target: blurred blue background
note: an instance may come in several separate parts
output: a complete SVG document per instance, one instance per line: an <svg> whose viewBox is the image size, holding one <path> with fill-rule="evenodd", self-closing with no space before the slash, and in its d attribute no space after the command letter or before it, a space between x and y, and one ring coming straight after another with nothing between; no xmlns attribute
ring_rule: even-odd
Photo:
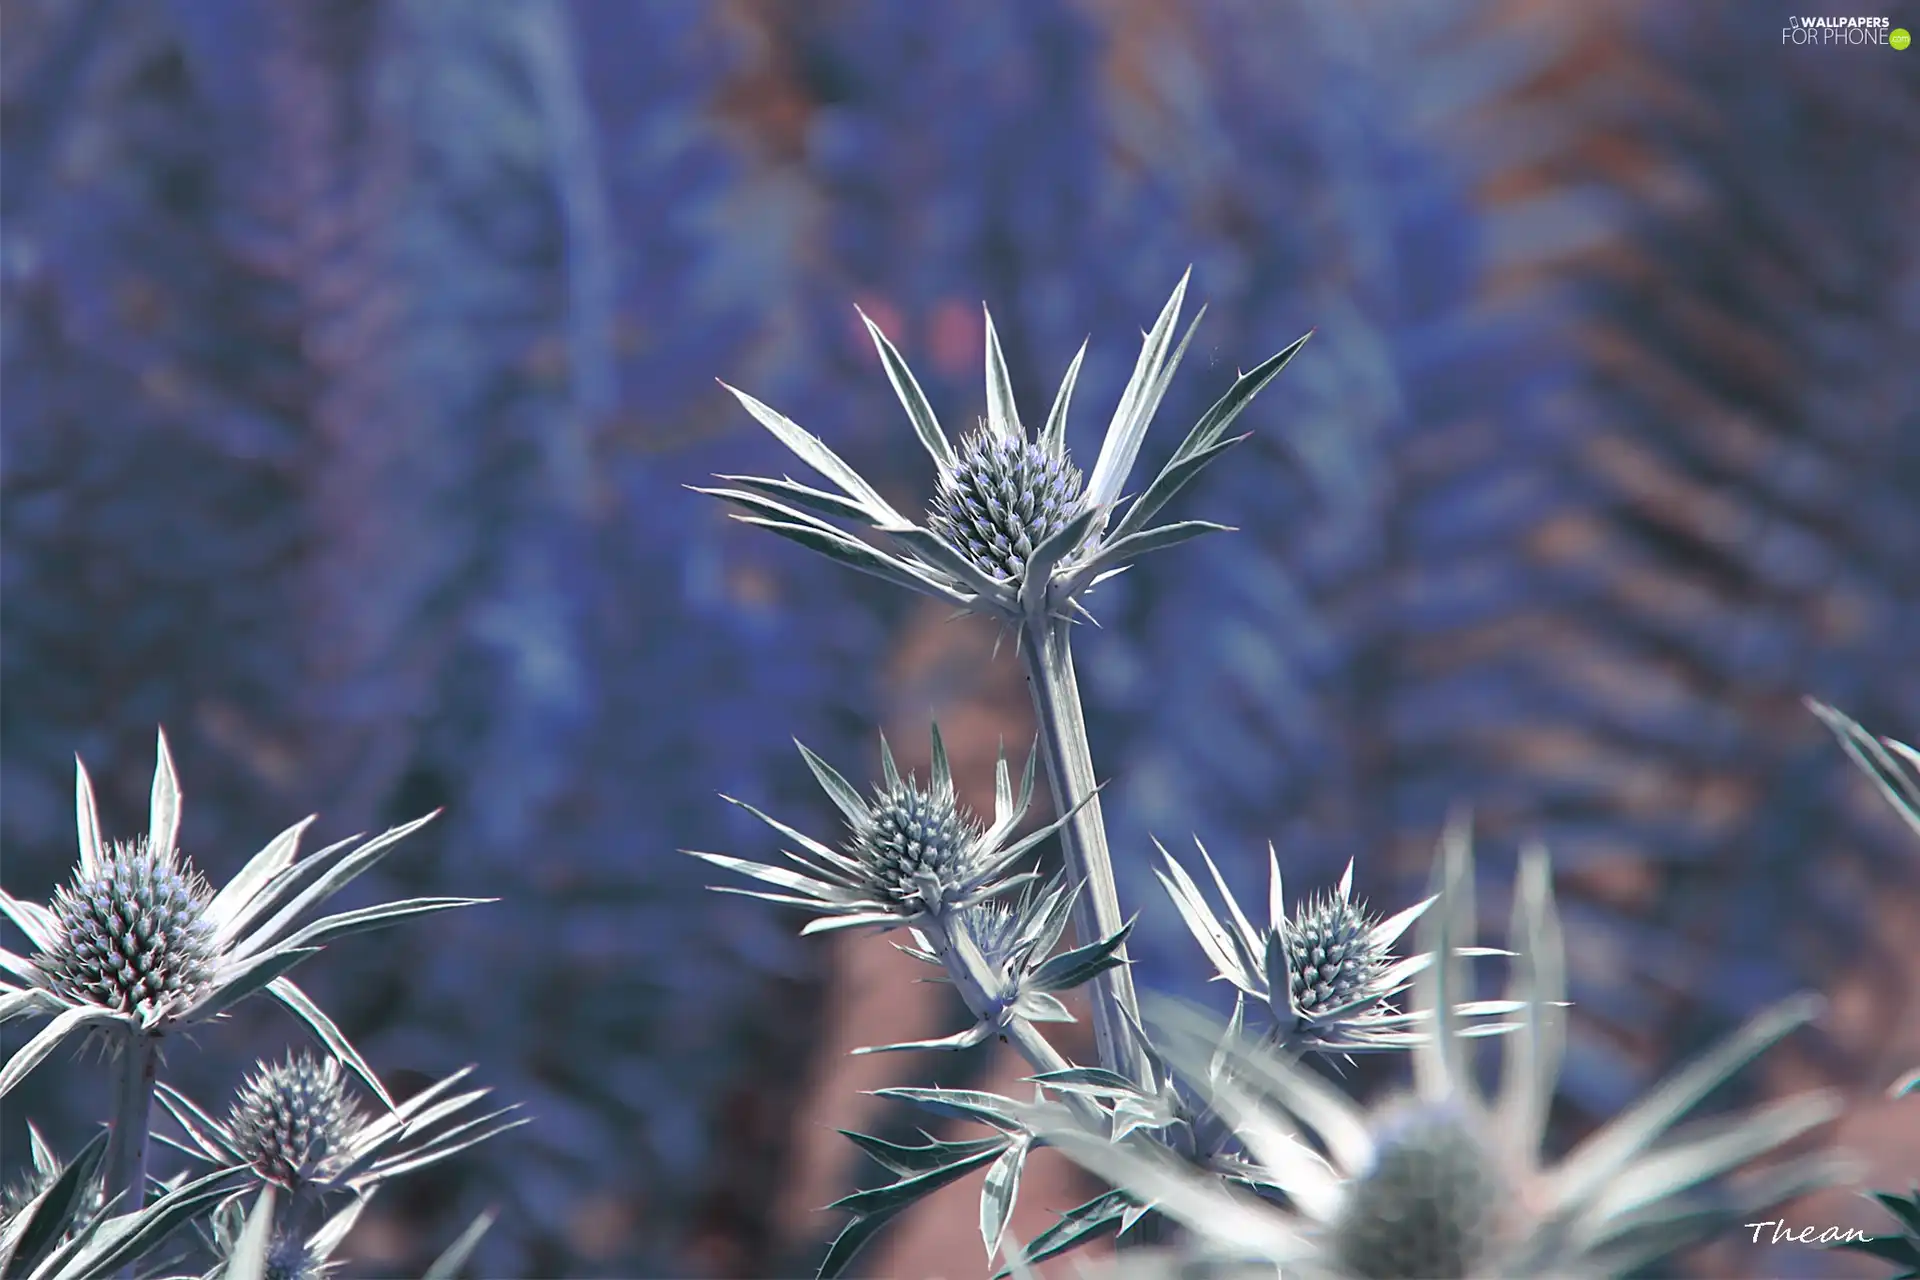
<svg viewBox="0 0 1920 1280"><path fill-rule="evenodd" d="M932 477L853 313L859 303L898 341L949 426L982 414L980 304L991 305L1030 420L1091 334L1069 441L1093 450L1150 319L1187 265L1208 314L1146 445L1152 468L1234 375L1316 325L1318 336L1242 421L1256 436L1180 507L1242 530L1147 562L1103 595L1078 652L1141 984L1205 995L1203 962L1148 872L1151 835L1182 852L1197 833L1253 902L1274 840L1295 893L1331 884L1348 858L1383 908L1411 901L1449 808L1473 806L1488 919L1499 925L1516 847L1538 837L1555 852L1579 1012L1558 1129L1569 1139L1763 1002L1807 986L1835 995L1825 1041L1797 1041L1748 1091L1832 1080L1860 1098L1848 1121L1890 1183L1911 1174L1920 1131L1872 1100L1920 1048L1917 852L1799 700L1814 694L1891 736L1920 739L1920 51L1783 45L1771 4L1010 0L963 5L622 0L13 0L0 7L0 376L4 376L0 764L6 887L43 901L73 861L72 755L86 758L115 836L140 828L156 723L170 732L186 791L184 847L218 882L289 822L318 811L315 846L446 806L349 904L429 891L504 900L334 948L303 980L397 1089L468 1063L536 1123L383 1194L348 1250L367 1274L421 1266L482 1206L501 1205L481 1275L790 1275L809 1270L836 1221L808 1212L873 1175L832 1132L877 1084L993 1079L990 1057L843 1059L907 1018L952 1031L959 1013L878 941L803 942L781 909L713 894L687 847L772 857L775 845L715 794L745 797L820 835L838 829L789 740L860 772L883 725L913 759L938 712L975 800L996 742L1031 738L1017 665L984 633L737 524L686 485L796 467L713 383L724 376L823 436L901 505L924 503ZM27 1115L70 1152L103 1112L104 1068L44 1067L6 1108L4 1173L24 1165ZM256 1006L169 1055L168 1075L209 1104L299 1028ZM947 1252L874 1251L871 1274L968 1274L978 1255L967 1191ZM1832 1274L1833 1258L1795 1249L1702 1259L1729 1274ZM917 1121L868 1109L858 1123L901 1136Z"/></svg>

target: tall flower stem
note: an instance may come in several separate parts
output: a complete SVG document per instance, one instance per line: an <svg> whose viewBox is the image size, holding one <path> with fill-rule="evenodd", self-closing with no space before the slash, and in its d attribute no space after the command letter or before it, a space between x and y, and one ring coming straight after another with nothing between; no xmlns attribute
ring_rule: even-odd
<svg viewBox="0 0 1920 1280"><path fill-rule="evenodd" d="M1022 651L1040 730L1041 748L1056 806L1078 809L1060 832L1069 877L1083 886L1073 908L1073 921L1081 946L1112 935L1122 927L1121 914L1069 641L1069 622L1051 618L1027 622ZM1154 1093L1156 1083L1130 1032L1128 1017L1138 1022L1138 1007L1129 968L1124 962L1096 976L1088 986L1097 1049L1102 1065ZM1125 961L1125 947L1116 954Z"/></svg>
<svg viewBox="0 0 1920 1280"><path fill-rule="evenodd" d="M120 1059L119 1085L110 1139L105 1188L108 1197L123 1193L114 1213L125 1214L139 1211L144 1202L151 1111L156 1088L160 1046L159 1037L135 1032L127 1037Z"/></svg>

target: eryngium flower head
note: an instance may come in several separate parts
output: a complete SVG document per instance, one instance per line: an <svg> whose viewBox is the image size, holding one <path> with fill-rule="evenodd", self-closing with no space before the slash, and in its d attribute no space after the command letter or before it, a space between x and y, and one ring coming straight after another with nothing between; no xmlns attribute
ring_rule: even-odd
<svg viewBox="0 0 1920 1280"><path fill-rule="evenodd" d="M280 1064L265 1066L244 1083L233 1104L226 1126L237 1152L261 1179L294 1191L346 1149L350 1138L364 1122L346 1091L338 1060L317 1061L304 1051Z"/></svg>
<svg viewBox="0 0 1920 1280"><path fill-rule="evenodd" d="M299 839L313 818L289 828L258 853L216 894L177 850L182 797L165 734L159 734L147 834L130 842L106 842L88 773L76 760L76 815L80 860L71 880L45 907L0 891L0 909L26 936L34 950L25 958L0 949L0 1022L33 1014L52 1021L0 1068L0 1097L5 1095L73 1033L96 1030L157 1038L219 1017L240 1000L263 989L295 1014L389 1104L391 1100L331 1020L285 974L335 937L383 926L411 916L481 902L487 899L424 898L360 908L300 926L300 918L378 862L399 841L431 820L432 814L366 842L342 841L296 867Z"/></svg>
<svg viewBox="0 0 1920 1280"><path fill-rule="evenodd" d="M1162 846L1167 871L1155 870L1192 934L1216 967L1216 978L1230 982L1243 995L1265 1004L1273 1017L1273 1037L1290 1048L1335 1054L1410 1047L1424 1037L1420 1014L1400 1012L1394 1001L1433 960L1427 953L1398 959L1391 950L1400 937L1435 902L1433 896L1383 921L1352 900L1353 865L1350 861L1335 892L1319 894L1288 917L1277 855L1269 845L1269 923L1257 931L1242 910L1204 846L1195 842L1228 911L1224 921L1212 911L1196 883ZM1518 1007L1507 1000L1462 1003L1455 1011L1465 1018L1513 1014ZM1475 1032L1485 1035L1504 1029L1500 1024L1479 1024ZM1502 954L1489 948L1463 948L1462 955Z"/></svg>
<svg viewBox="0 0 1920 1280"><path fill-rule="evenodd" d="M485 1088L449 1096L449 1091L473 1070L465 1067L370 1120L349 1094L339 1062L302 1053L278 1064L260 1063L238 1091L225 1121L216 1120L165 1082L158 1086L158 1099L186 1134L185 1142L162 1134L163 1142L224 1169L248 1169L255 1179L298 1193L305 1191L366 1193L389 1177L439 1161L526 1121L501 1121L515 1106L449 1123L491 1092Z"/></svg>
<svg viewBox="0 0 1920 1280"><path fill-rule="evenodd" d="M804 849L785 853L802 871L756 863L726 855L686 850L693 856L789 891L782 894L714 885L715 890L801 907L821 914L802 929L803 934L867 925L889 929L969 907L1034 879L1037 873L1007 874L1012 865L1072 816L1071 810L1040 830L1010 845L1005 844L1031 803L1037 755L1030 754L1017 801L1003 750L996 764L995 820L984 827L958 804L945 748L936 724L932 731L932 778L928 788L900 774L884 735L880 738L884 778L870 803L833 768L801 744L799 749L812 773L848 821L851 836L842 850L816 841L746 803L725 796Z"/></svg>
<svg viewBox="0 0 1920 1280"><path fill-rule="evenodd" d="M52 992L76 1004L88 1004L144 1018L169 1003L192 1000L209 986L215 967L214 931L206 916L212 894L205 880L171 848L154 847L144 836L131 843L114 843L97 869L76 868L71 885L58 888L50 907L58 929L52 946L33 958Z"/></svg>
<svg viewBox="0 0 1920 1280"><path fill-rule="evenodd" d="M967 857L983 830L977 819L960 805L950 785L942 787L937 776L933 788L922 790L911 776L877 789L866 820L852 823L852 849L871 870L878 898L892 906L913 909L920 900L922 884L929 879L936 884L953 884L965 874Z"/></svg>
<svg viewBox="0 0 1920 1280"><path fill-rule="evenodd" d="M1078 598L1140 556L1225 527L1200 520L1148 526L1164 506L1221 454L1245 438L1225 436L1234 419L1306 342L1304 337L1239 378L1198 422L1155 479L1120 513L1124 489L1146 431L1194 330L1172 341L1188 281L1184 275L1149 333L1084 486L1066 450L1066 415L1086 347L1071 362L1040 434L1030 437L1015 407L1007 366L989 313L985 331L986 421L955 449L899 352L872 321L862 317L909 420L936 468L935 498L925 522L910 520L825 444L775 410L735 388L727 388L757 421L837 489L837 493L779 478L722 476L735 487L703 490L747 509L738 517L860 570L968 610L1028 625L1085 614ZM844 520L886 535L893 546L882 550L848 533L832 521Z"/></svg>
<svg viewBox="0 0 1920 1280"><path fill-rule="evenodd" d="M1063 456L1055 456L1026 438L997 435L983 426L962 439L953 469L940 475L927 527L965 553L972 563L995 580L1021 581L1034 550L1069 524L1081 498L1082 474Z"/></svg>
<svg viewBox="0 0 1920 1280"><path fill-rule="evenodd" d="M1042 1137L1094 1172L1192 1228L1198 1251L1287 1267L1292 1275L1437 1279L1596 1277L1623 1273L1747 1219L1754 1211L1831 1183L1843 1174L1836 1161L1816 1157L1775 1166L1758 1178L1706 1185L1837 1115L1837 1099L1827 1092L1804 1094L1658 1142L1673 1124L1738 1068L1816 1013L1818 1002L1805 996L1776 1006L1685 1068L1549 1167L1539 1151L1560 1069L1564 1026L1564 956L1545 855L1535 850L1524 859L1514 909L1512 994L1522 1011L1522 1026L1506 1040L1499 1093L1484 1098L1467 1066L1467 1031L1452 1003L1468 977L1457 942L1472 935L1472 879L1464 832L1445 844L1439 870L1440 908L1422 923L1422 944L1437 958L1415 982L1418 1010L1434 1024L1434 1036L1413 1046L1414 1093L1367 1112L1287 1055L1221 1029L1197 1010L1168 1004L1156 1012L1159 1050L1233 1127L1258 1173L1244 1180L1284 1192L1288 1208L1249 1196L1149 1147L1116 1144L1073 1124L1057 1109L1032 1113Z"/></svg>

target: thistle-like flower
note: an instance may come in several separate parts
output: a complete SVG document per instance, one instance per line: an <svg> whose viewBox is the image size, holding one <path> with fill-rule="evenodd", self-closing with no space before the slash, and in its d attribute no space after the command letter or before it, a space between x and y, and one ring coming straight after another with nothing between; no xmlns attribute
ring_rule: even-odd
<svg viewBox="0 0 1920 1280"><path fill-rule="evenodd" d="M1131 922L1109 938L1053 955L1070 917L1074 894L1058 877L1040 893L1024 892L1016 903L998 897L961 908L926 914L911 932L915 945L899 947L904 953L946 971L937 981L955 984L977 1021L966 1030L946 1038L856 1049L855 1054L918 1049L963 1049L975 1046L1016 1022L1073 1022L1074 1017L1054 993L1070 990L1123 961L1115 957L1131 930Z"/></svg>
<svg viewBox="0 0 1920 1280"><path fill-rule="evenodd" d="M317 1059L304 1051L279 1063L261 1063L240 1088L224 1121L214 1119L178 1090L162 1083L157 1097L186 1135L185 1142L162 1136L171 1146L223 1169L246 1170L252 1179L281 1188L296 1197L306 1193L367 1193L390 1177L442 1160L527 1121L502 1119L518 1108L511 1106L447 1124L490 1093L485 1089L449 1094L473 1069L463 1068L371 1120L355 1103L336 1058Z"/></svg>
<svg viewBox="0 0 1920 1280"><path fill-rule="evenodd" d="M786 850L801 872L724 855L687 850L691 855L790 891L784 894L714 885L715 890L801 907L820 913L801 933L870 925L889 929L918 922L933 914L961 910L1035 879L1037 873L1007 874L1016 862L1071 817L1072 811L1012 845L1004 844L1024 816L1032 797L1036 758L1030 754L1017 801L1004 751L997 760L994 822L985 827L956 800L949 760L936 724L932 731L932 784L924 790L912 776L902 778L883 734L881 744L884 780L869 803L839 773L801 744L807 766L848 821L851 837L840 851L806 836L744 802L724 796L799 845L811 858Z"/></svg>
<svg viewBox="0 0 1920 1280"><path fill-rule="evenodd" d="M986 316L985 361L987 417L955 447L904 360L878 327L862 316L897 396L937 471L934 501L924 521L907 518L820 440L752 396L728 387L749 413L840 492L828 492L786 479L723 475L732 488L699 490L735 502L749 513L738 517L858 569L968 610L1034 625L1084 612L1077 599L1138 556L1226 527L1199 520L1147 526L1162 507L1222 453L1246 437L1224 438L1235 418L1307 341L1303 337L1244 375L1203 416L1162 471L1115 522L1127 480L1152 417L1193 332L1191 325L1176 349L1172 339L1189 278L1184 276L1149 333L1085 485L1066 448L1066 415L1086 346L1070 364L1039 437L1030 437L1015 408L1008 371L990 314ZM887 535L896 550L879 550L831 523L839 518Z"/></svg>
<svg viewBox="0 0 1920 1280"><path fill-rule="evenodd" d="M1496 1100L1482 1097L1467 1065L1468 1044L1452 1000L1467 976L1455 942L1472 935L1471 870L1464 840L1450 840L1443 855L1441 908L1422 923L1423 945L1437 958L1416 980L1417 1003L1434 1021L1436 1034L1414 1046L1415 1091L1369 1112L1287 1057L1221 1030L1197 1010L1168 1006L1157 1019L1162 1051L1232 1125L1259 1170L1258 1182L1285 1193L1288 1209L1238 1192L1143 1144L1115 1144L1066 1121L1064 1111L1029 1116L1046 1139L1091 1170L1193 1228L1197 1247L1211 1256L1283 1265L1290 1275L1338 1277L1573 1277L1613 1275L1664 1255L1762 1208L1841 1177L1835 1161L1818 1158L1790 1162L1738 1187L1708 1182L1791 1141L1838 1113L1831 1093L1808 1093L1654 1144L1677 1120L1741 1065L1817 1013L1817 1001L1803 996L1768 1010L1595 1133L1556 1166L1543 1165L1539 1150L1562 1060L1564 956L1544 853L1527 855L1515 901L1513 994L1523 1007L1523 1025L1504 1045L1504 1072Z"/></svg>
<svg viewBox="0 0 1920 1280"><path fill-rule="evenodd" d="M311 818L285 831L258 854L217 894L177 848L182 796L164 733L159 736L147 835L130 842L105 842L86 767L75 761L79 865L47 907L0 892L0 910L24 933L34 950L27 958L0 948L0 1022L38 1013L52 1021L0 1068L0 1096L5 1094L71 1035L82 1030L110 1030L156 1038L220 1017L238 1001L263 989L302 1019L320 1039L390 1102L345 1037L285 973L335 938L439 910L492 900L465 898L422 898L356 909L295 928L299 918L379 861L399 841L431 820L432 814L359 845L314 879L326 859L353 846L345 840L296 867L297 845Z"/></svg>
<svg viewBox="0 0 1920 1280"><path fill-rule="evenodd" d="M1437 899L1431 897L1382 921L1352 899L1353 864L1349 862L1335 893L1318 895L1288 916L1277 855L1269 845L1269 924L1257 931L1237 902L1203 844L1195 842L1228 911L1224 922L1211 910L1195 881L1162 846L1167 871L1155 871L1190 931L1216 968L1216 979L1230 982L1241 995L1265 1005L1272 1015L1272 1037L1281 1047L1333 1055L1411 1047L1429 1034L1424 1013L1400 1011L1394 1002L1434 959L1429 953L1396 959L1391 948ZM1453 1010L1461 1018L1480 1018L1512 1014L1522 1006L1505 1000L1463 1003ZM1464 1034L1495 1034L1511 1029L1511 1024L1477 1023ZM1460 950L1466 956L1502 955L1498 949L1471 947Z"/></svg>

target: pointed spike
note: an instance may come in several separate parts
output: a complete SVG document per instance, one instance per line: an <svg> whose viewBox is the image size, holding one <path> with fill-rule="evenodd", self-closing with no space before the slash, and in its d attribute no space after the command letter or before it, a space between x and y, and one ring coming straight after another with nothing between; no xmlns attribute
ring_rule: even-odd
<svg viewBox="0 0 1920 1280"><path fill-rule="evenodd" d="M893 754L883 730L879 735L881 759L884 780L890 791L897 791L903 783Z"/></svg>
<svg viewBox="0 0 1920 1280"><path fill-rule="evenodd" d="M177 846L182 794L177 781L177 774L163 727L157 734L156 766L151 789L149 835L149 846L160 856L170 855Z"/></svg>
<svg viewBox="0 0 1920 1280"><path fill-rule="evenodd" d="M931 768L932 774L931 785L935 794L950 797L955 793L949 758L936 720L931 726L932 759Z"/></svg>
<svg viewBox="0 0 1920 1280"><path fill-rule="evenodd" d="M93 788L85 765L76 754L76 813L80 861L83 872L90 876L98 874L104 867L105 858L102 842L99 816Z"/></svg>

